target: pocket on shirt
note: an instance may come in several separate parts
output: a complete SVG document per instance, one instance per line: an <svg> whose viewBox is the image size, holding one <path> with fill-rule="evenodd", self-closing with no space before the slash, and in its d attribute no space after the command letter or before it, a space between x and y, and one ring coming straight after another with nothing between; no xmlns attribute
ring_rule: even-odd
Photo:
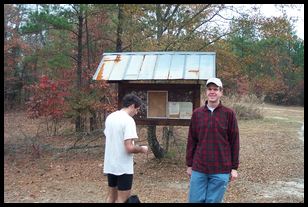
<svg viewBox="0 0 308 207"><path fill-rule="evenodd" d="M225 123L223 122L224 123L218 122L216 124L217 130L220 135L225 138L227 135L227 130L228 130L226 122Z"/></svg>

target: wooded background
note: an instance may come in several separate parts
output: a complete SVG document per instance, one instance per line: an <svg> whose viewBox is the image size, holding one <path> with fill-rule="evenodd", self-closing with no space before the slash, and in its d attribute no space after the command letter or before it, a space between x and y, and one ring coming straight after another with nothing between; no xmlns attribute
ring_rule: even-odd
<svg viewBox="0 0 308 207"><path fill-rule="evenodd" d="M26 109L30 118L46 117L51 124L51 131L56 132L57 124L64 117L74 120L77 132L99 129L106 113L115 110L117 99L116 86L108 84L104 81L93 81L92 78L104 52L173 51L193 51L216 52L216 59L217 77L221 78L224 83L225 95L237 94L242 95L253 94L271 103L289 105L304 105L304 41L295 34L294 21L286 15L279 17L264 17L259 13L257 8L253 6L249 9L240 9L237 5L209 4L76 4L38 4L34 5L22 4L4 4L4 110ZM228 11L233 11L237 16L227 15ZM290 5L280 5L282 11Z"/></svg>

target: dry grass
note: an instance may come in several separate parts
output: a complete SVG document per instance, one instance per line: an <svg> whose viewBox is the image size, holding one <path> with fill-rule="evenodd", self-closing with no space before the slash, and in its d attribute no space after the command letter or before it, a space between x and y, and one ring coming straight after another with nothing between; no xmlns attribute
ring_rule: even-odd
<svg viewBox="0 0 308 207"><path fill-rule="evenodd" d="M264 104L263 99L258 98L254 95L247 95L241 96L235 95L232 95L228 96L223 96L222 99L223 104L233 109L236 113L238 119L241 120L247 120L262 119L264 115L263 112L263 106Z"/></svg>
<svg viewBox="0 0 308 207"><path fill-rule="evenodd" d="M304 196L303 192L304 170L304 143L299 138L299 131L304 122L303 117L303 107L280 107L266 104L264 107L264 119L260 120L240 121L239 123L241 138L241 145L240 158L241 162L239 170L240 178L238 181L231 184L225 199L228 202L303 202ZM288 190L294 190L292 195L281 185L276 184L280 182L286 183L291 181L295 183L293 186L289 186ZM299 184L300 188L297 187Z"/></svg>

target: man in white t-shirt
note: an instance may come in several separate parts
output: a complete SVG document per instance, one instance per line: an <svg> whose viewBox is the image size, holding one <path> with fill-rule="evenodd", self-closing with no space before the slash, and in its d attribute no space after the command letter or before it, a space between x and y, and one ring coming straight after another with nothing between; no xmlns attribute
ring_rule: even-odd
<svg viewBox="0 0 308 207"><path fill-rule="evenodd" d="M103 172L108 176L108 193L106 202L111 203L117 202L120 203L124 203L128 199L131 194L131 190L132 186L134 169L133 167L134 163L133 158L133 153L147 153L149 147L145 146L139 146L134 144L134 139L138 139L135 122L132 117L137 114L142 104L142 100L134 94L126 94L123 99L123 108L108 115L105 121L105 128L104 133L106 137Z"/></svg>

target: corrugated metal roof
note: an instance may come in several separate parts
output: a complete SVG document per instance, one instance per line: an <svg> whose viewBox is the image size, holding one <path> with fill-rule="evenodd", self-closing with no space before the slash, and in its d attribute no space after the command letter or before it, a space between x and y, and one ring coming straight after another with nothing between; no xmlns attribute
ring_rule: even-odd
<svg viewBox="0 0 308 207"><path fill-rule="evenodd" d="M110 81L133 80L206 80L209 78L216 76L216 72L215 63L216 53L212 52L124 52L122 53L104 53L101 61L93 77L93 80L106 80Z"/></svg>

